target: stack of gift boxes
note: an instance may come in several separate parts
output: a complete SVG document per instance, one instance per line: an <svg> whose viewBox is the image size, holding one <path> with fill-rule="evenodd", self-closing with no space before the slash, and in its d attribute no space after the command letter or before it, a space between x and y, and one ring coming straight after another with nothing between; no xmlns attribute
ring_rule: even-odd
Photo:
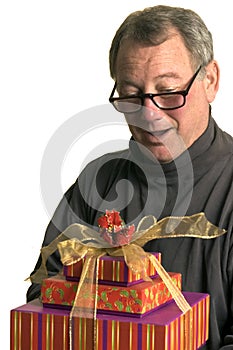
<svg viewBox="0 0 233 350"><path fill-rule="evenodd" d="M92 350L94 345L95 350L196 350L204 344L208 337L209 311L209 295L201 293L182 292L191 308L185 315L177 306L164 282L157 273L153 264L149 262L146 273L150 276L152 281L144 281L139 274L133 272L127 266L123 257L115 257L105 256L100 258L99 262L97 292L97 313L95 327L95 337L93 341L93 319L76 316L72 318L72 350ZM70 315L76 294L85 258L70 266L64 266L63 273L43 280L41 288L41 298L17 308L11 311L11 350L70 350ZM173 282L181 292L182 278L180 273L168 272ZM154 253L157 260L161 261L161 253Z"/></svg>

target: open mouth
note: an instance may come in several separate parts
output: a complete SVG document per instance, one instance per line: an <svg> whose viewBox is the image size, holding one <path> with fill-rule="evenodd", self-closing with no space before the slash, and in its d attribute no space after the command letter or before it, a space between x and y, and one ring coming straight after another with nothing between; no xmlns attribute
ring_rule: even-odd
<svg viewBox="0 0 233 350"><path fill-rule="evenodd" d="M155 137L160 137L168 133L172 128L168 128L168 129L153 131L152 133L152 131L148 131L148 133Z"/></svg>

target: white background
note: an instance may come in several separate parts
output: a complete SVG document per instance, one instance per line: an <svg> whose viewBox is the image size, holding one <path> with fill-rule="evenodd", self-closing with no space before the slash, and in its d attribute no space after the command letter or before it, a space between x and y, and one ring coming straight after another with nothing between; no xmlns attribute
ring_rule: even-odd
<svg viewBox="0 0 233 350"><path fill-rule="evenodd" d="M100 1L22 0L9 0L0 2L0 86L1 146L1 239L0 264L2 273L0 295L1 304L0 311L0 335L1 349L9 350L9 321L10 309L25 303L25 296L29 283L23 281L31 272L36 262L46 226L49 220L41 197L40 186L40 168L44 150L52 135L61 124L77 113L91 107L108 103L108 97L113 85L108 70L108 52L112 37L123 20L130 12L159 3L187 7L197 11L205 21L213 35L215 46L215 56L221 66L221 76L220 91L213 105L213 116L222 128L233 134L231 106L233 98L232 84L233 78L231 59L232 33L232 19L229 1L193 1L189 0L177 1L159 1L134 0ZM64 162L62 177L62 185L65 191L78 176L78 166L88 147L95 147L98 135L90 133L90 138L88 135L75 146ZM128 139L128 132L120 127L115 127L114 131L109 129L103 130L102 139L116 137L118 132Z"/></svg>

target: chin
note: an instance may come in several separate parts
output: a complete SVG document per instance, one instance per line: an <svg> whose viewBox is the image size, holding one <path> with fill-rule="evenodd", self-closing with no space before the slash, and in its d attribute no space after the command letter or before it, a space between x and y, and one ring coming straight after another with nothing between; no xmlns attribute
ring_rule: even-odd
<svg viewBox="0 0 233 350"><path fill-rule="evenodd" d="M145 144L141 144L142 147L140 147L142 152L149 158L156 158L156 160L160 163L167 163L171 162L175 158L168 150L165 146L160 144L161 145L155 144L151 145Z"/></svg>

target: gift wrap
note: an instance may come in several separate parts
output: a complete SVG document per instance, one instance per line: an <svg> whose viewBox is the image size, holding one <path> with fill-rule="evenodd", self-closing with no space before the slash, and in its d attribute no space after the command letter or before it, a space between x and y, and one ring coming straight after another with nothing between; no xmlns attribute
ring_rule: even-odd
<svg viewBox="0 0 233 350"><path fill-rule="evenodd" d="M195 350L202 346L208 338L209 316L209 295L201 293L186 292L182 293L190 305L193 308L184 315L177 306L174 301L166 304L162 307L142 318L137 318L115 315L98 314L95 326L96 334L96 338L91 337L93 334L94 320L76 317L72 318L72 350L90 350L94 349L99 350ZM10 350L70 350L69 345L69 321L70 311L61 309L45 308L38 299L17 308L11 311L11 345Z"/></svg>
<svg viewBox="0 0 233 350"><path fill-rule="evenodd" d="M115 257L108 256L104 256L99 259L99 270L98 277L99 283L110 284L114 284L119 283L119 285L125 285L125 286L140 282L142 281L140 274L131 272L133 271L127 267L123 256ZM68 266L64 266L64 274L68 280L73 280L78 281L81 275L85 257L78 262L74 264ZM146 274L150 276L155 276L157 273L155 268L149 260L148 266L146 270ZM161 264L161 253L152 253L157 259Z"/></svg>
<svg viewBox="0 0 233 350"><path fill-rule="evenodd" d="M162 305L172 299L171 294L161 278L157 275L152 281L144 282L131 286L126 287L120 286L102 285L98 285L97 306L97 311L128 313L141 316L146 313ZM52 304L62 306L73 306L79 282L67 281L65 277L57 276L55 277L47 278L42 282L41 291L41 297L42 303L47 305ZM176 286L181 290L181 273L169 273L169 275ZM79 296L79 304L82 305L82 297Z"/></svg>

